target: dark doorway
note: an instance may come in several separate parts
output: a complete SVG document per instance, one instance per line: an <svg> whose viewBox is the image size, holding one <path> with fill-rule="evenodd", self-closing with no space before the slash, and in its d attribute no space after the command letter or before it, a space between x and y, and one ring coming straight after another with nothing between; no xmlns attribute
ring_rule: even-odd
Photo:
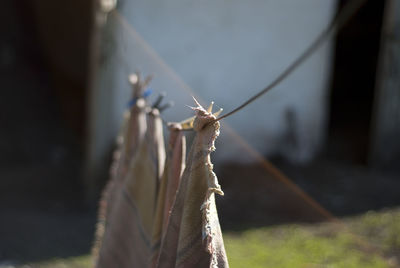
<svg viewBox="0 0 400 268"><path fill-rule="evenodd" d="M329 147L328 149L330 156L340 159L352 164L365 164L367 160L367 155L369 144L370 123L371 117L377 65L384 6L384 1L367 1L360 10L343 29L337 37L336 41L330 105ZM338 7L341 8L350 0L341 0Z"/></svg>
<svg viewBox="0 0 400 268"><path fill-rule="evenodd" d="M31 1L3 0L0 12L0 81L1 85L0 106L0 210L1 214L0 229L0 267L9 266L14 268L14 261L26 261L85 254L90 250L95 223L95 213L82 209L83 197L83 187L81 177L82 154L84 141L85 106L89 27L90 1L53 1L49 0Z"/></svg>

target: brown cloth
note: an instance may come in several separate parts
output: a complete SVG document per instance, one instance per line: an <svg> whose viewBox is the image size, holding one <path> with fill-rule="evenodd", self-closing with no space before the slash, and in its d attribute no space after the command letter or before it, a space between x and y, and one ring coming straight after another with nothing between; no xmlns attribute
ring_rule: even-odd
<svg viewBox="0 0 400 268"><path fill-rule="evenodd" d="M149 263L151 255L151 242L159 181L162 175L164 169L165 153L162 129L162 122L159 116L158 110L153 110L147 118L147 130L144 138L137 148L137 150L130 162L126 174L126 178L121 180L117 179L113 190L110 190L112 199L106 214L106 219L105 230L95 267L101 268L122 267L120 268L137 267L147 267Z"/></svg>
<svg viewBox="0 0 400 268"><path fill-rule="evenodd" d="M166 232L162 239L159 257L155 267L228 267L228 264L225 251L215 203L215 193L223 195L221 188L213 171L213 167L210 160L210 154L214 149L214 142L219 134L219 122L212 122L216 118L206 111L200 106L195 108L196 116L194 123L194 129L196 133L188 158L186 167L182 177L178 192L170 216Z"/></svg>
<svg viewBox="0 0 400 268"><path fill-rule="evenodd" d="M144 139L147 127L145 109L145 101L141 98L139 98L129 111L125 112L124 116L124 120L121 131L117 138L117 147L113 155L113 162L110 171L110 178L105 187L102 193L99 206L98 221L96 228L95 242L93 248L92 253L94 257L94 261L96 264L104 235L108 219L110 219L110 214L115 204L115 200L117 193L119 193L125 179L130 160L135 156L138 147Z"/></svg>
<svg viewBox="0 0 400 268"><path fill-rule="evenodd" d="M147 128L146 111L147 107L146 102L142 97L143 91L152 78L148 77L142 82L140 75L133 75L138 79L132 84L133 88L133 100L136 100L135 104L130 108L129 112L124 114L124 121L121 133L117 139L117 150L116 150L111 168L111 178L105 188L104 193L103 191L106 209L106 217L109 217L109 211L111 211L114 203L115 194L122 186L126 176L130 163L137 152L139 146L144 139Z"/></svg>
<svg viewBox="0 0 400 268"><path fill-rule="evenodd" d="M107 223L107 219L110 219L110 214L116 202L115 201L117 195L123 185L130 162L133 158L145 136L147 127L145 110L146 108L146 103L142 96L145 88L151 80L150 76L143 80L141 79L140 74L134 74L130 76L130 80L133 90L132 99L133 105L128 111L124 113L124 121L122 125L122 128L117 138L117 147L113 155L113 162L110 171L110 178L104 189L100 200L94 245L92 249L92 254L94 258L94 263L97 263L100 248L101 248Z"/></svg>
<svg viewBox="0 0 400 268"><path fill-rule="evenodd" d="M170 133L168 145L168 152L164 171L158 195L157 205L154 226L153 225L152 248L152 255L151 266L154 267L158 258L161 240L165 233L167 226L172 206L175 200L176 193L179 185L182 173L185 167L186 145L186 140L182 130L180 124L170 124L169 129Z"/></svg>

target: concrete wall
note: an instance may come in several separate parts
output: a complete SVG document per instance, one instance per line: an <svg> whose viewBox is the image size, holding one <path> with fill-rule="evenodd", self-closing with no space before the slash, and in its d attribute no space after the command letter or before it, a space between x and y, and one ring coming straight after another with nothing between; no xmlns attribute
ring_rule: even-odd
<svg viewBox="0 0 400 268"><path fill-rule="evenodd" d="M106 131L110 135L115 134L122 119L121 115L130 93L126 75L138 69L145 74L155 74L151 87L157 91L167 91L169 101L174 99L176 106L163 113L167 121L179 121L193 114L185 105L193 105L190 94L180 79L184 81L206 105L213 100L219 106L229 111L272 81L294 58L300 54L331 20L336 8L336 0L306 0L298 1L288 0L270 1L252 0L248 1L234 0L172 1L140 0L121 0L118 4L118 10L127 21L123 21L115 12L109 15L107 29L108 50L100 67L98 91L108 92L107 109L111 113ZM331 63L331 43L328 42L283 83L243 111L225 120L233 129L260 152L269 155L278 153L293 161L304 162L312 158L321 146L325 136L329 74ZM221 136L218 140L215 158L224 160L245 161L249 158L235 145L236 141L222 127Z"/></svg>

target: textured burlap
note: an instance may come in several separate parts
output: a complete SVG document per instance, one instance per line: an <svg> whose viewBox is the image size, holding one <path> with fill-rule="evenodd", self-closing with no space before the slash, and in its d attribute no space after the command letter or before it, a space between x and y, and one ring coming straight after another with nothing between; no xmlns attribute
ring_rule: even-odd
<svg viewBox="0 0 400 268"><path fill-rule="evenodd" d="M158 194L157 205L153 230L152 243L152 257L151 266L154 267L158 258L161 240L165 233L167 226L171 209L178 189L182 173L185 167L186 141L180 126L179 124L170 124L169 129L170 135L168 145L168 152L165 167Z"/></svg>
<svg viewBox="0 0 400 268"><path fill-rule="evenodd" d="M170 216L165 234L162 239L158 261L156 263L156 267L228 267L222 236L215 204L215 193L223 195L212 166L210 159L210 154L214 149L214 142L219 133L219 122L212 122L215 117L200 107L195 108L196 116L194 123L194 129L196 133L188 158L187 162Z"/></svg>
<svg viewBox="0 0 400 268"><path fill-rule="evenodd" d="M137 148L137 151L131 160L127 169L125 178L114 185L111 196L109 210L107 208L105 230L98 258L95 266L101 268L119 267L123 268L128 267L146 267L150 264L151 250L151 242L159 181L162 175L164 169L165 153L162 129L162 122L156 109L147 118L147 130L144 138Z"/></svg>
<svg viewBox="0 0 400 268"><path fill-rule="evenodd" d="M135 155L139 145L144 139L147 127L145 109L145 102L143 99L139 98L133 106L124 115L124 120L121 131L117 138L117 147L113 155L113 162L110 171L110 178L103 190L99 205L98 222L96 228L95 243L93 247L92 254L96 264L106 228L107 222L110 218L110 214L116 202L115 201L117 193L120 193L128 169L129 163Z"/></svg>

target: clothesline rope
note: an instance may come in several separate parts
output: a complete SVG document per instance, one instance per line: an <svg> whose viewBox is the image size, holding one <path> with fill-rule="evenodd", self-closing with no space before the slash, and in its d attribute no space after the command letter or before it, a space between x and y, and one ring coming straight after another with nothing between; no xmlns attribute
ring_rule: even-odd
<svg viewBox="0 0 400 268"><path fill-rule="evenodd" d="M215 121L218 121L234 114L253 102L279 84L283 81L306 60L326 41L332 36L341 30L347 23L357 12L362 6L366 0L355 0L350 2L344 7L342 11L338 11L338 12L334 18L325 30L320 33L319 35L301 55L297 58L274 80L266 87L233 110L217 118Z"/></svg>
<svg viewBox="0 0 400 268"><path fill-rule="evenodd" d="M243 104L226 114L217 118L216 121L220 120L237 112L261 96L281 82L291 73L319 47L323 42L347 23L366 0L353 0L344 7L342 11L338 12L332 21L328 26L306 50L276 79L264 89ZM299 187L289 178L285 175L264 157L254 149L240 136L230 127L227 125L227 129L234 138L239 141L243 148L259 162L263 168L289 188L306 202L310 206L314 208L317 212L325 218L331 221L338 221L333 215ZM128 32L133 38L141 43L143 48L156 60L157 64L167 71L176 82L180 85L181 89L187 91L193 96L199 99L194 92L164 60L160 58L158 54L147 43L126 19L118 10L114 10L113 13L122 26L126 28Z"/></svg>
<svg viewBox="0 0 400 268"><path fill-rule="evenodd" d="M342 228L350 232L345 223L336 217L330 212L305 192L257 151L253 148L225 122L225 128L234 139L238 140L240 145L253 157L260 163L263 168L289 188L309 205L328 220L336 223ZM170 74L173 80L179 84L181 89L188 92L199 100L201 100L194 92L181 78L147 43L126 19L118 10L113 10L112 13L117 19L121 25L127 29L130 35L142 44L142 46L157 63ZM322 44L325 39L345 25L362 5L366 0L354 0L347 5L335 18L330 25L323 33L327 34L320 43ZM305 55L303 54L293 63L271 84L259 93L251 98L243 104L232 111L218 118L220 120L240 110L268 91L268 90L281 82L308 57L315 51L313 49ZM353 234L353 238L366 247L380 255L380 253L376 251L374 246L357 235ZM307 52L313 44L305 51ZM317 44L316 48L321 45ZM317 41L314 41L314 46Z"/></svg>
<svg viewBox="0 0 400 268"><path fill-rule="evenodd" d="M337 218L296 184L292 180L276 167L254 148L230 126L227 122L223 122L224 128L227 132L251 157L255 159L266 172L279 181L286 187L324 218L329 221L338 223L342 221ZM180 89L187 92L202 102L204 102L194 91L157 53L143 38L118 10L114 10L112 14L117 20L128 32L133 38L141 44L141 45L152 58L154 60L169 74L171 78L178 83Z"/></svg>

